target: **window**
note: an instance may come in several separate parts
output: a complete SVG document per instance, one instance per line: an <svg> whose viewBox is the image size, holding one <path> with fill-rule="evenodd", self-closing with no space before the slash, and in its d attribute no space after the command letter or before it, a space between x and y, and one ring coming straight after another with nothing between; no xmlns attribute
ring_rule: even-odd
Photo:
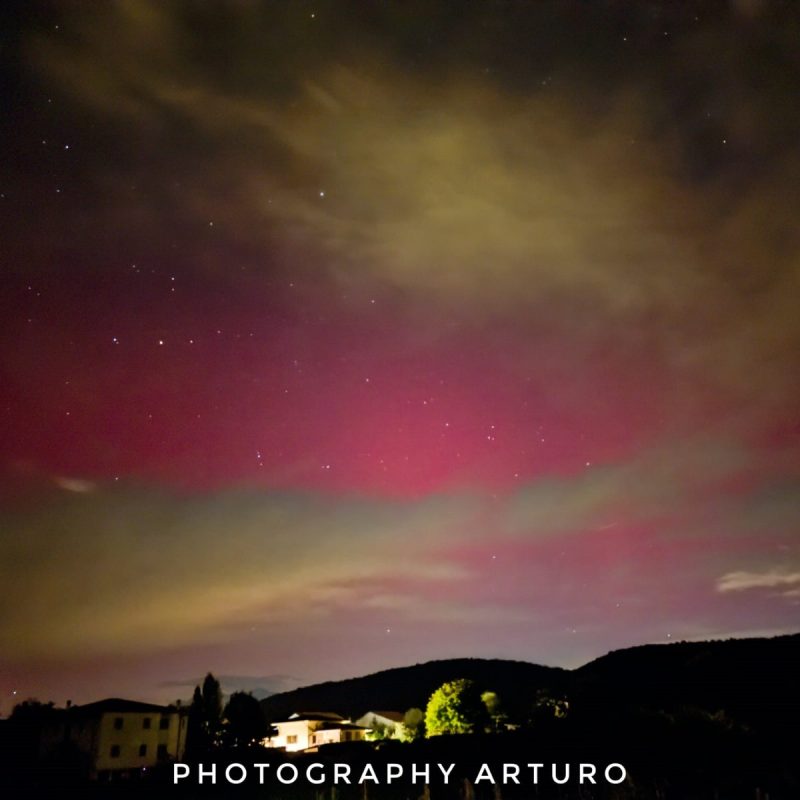
<svg viewBox="0 0 800 800"><path fill-rule="evenodd" d="M160 720L159 726L160 730L166 730L169 728L170 722L170 718L168 717L162 717Z"/></svg>
<svg viewBox="0 0 800 800"><path fill-rule="evenodd" d="M110 757L113 758L118 758L120 755L120 745L111 745L110 752Z"/></svg>
<svg viewBox="0 0 800 800"><path fill-rule="evenodd" d="M150 729L151 727L151 718L147 717L143 719L143 728L146 729Z"/></svg>
<svg viewBox="0 0 800 800"><path fill-rule="evenodd" d="M116 717L114 720L114 729L117 730L121 730L123 727L123 718L121 717Z"/></svg>
<svg viewBox="0 0 800 800"><path fill-rule="evenodd" d="M158 744L157 749L157 756L160 761L168 757L167 746L166 744Z"/></svg>
<svg viewBox="0 0 800 800"><path fill-rule="evenodd" d="M147 745L145 744L141 744L139 748L139 757L143 757L147 755Z"/></svg>
<svg viewBox="0 0 800 800"><path fill-rule="evenodd" d="M287 744L296 744L298 739L297 735L288 735L287 738Z"/></svg>

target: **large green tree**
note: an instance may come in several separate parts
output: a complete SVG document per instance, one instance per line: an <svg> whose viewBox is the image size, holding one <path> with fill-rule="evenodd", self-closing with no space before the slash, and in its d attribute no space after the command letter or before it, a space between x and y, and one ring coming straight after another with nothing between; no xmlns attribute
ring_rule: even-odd
<svg viewBox="0 0 800 800"><path fill-rule="evenodd" d="M488 722L488 713L478 688L472 680L458 679L444 684L435 691L428 702L425 715L426 736L433 736L443 734L457 734L484 731Z"/></svg>

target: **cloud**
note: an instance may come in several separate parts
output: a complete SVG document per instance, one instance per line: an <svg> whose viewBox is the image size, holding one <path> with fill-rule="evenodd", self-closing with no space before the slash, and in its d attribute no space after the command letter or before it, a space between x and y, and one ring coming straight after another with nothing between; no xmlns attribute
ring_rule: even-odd
<svg viewBox="0 0 800 800"><path fill-rule="evenodd" d="M526 558L536 563L536 546L573 533L578 548L590 537L624 543L619 530L653 524L664 541L701 535L678 525L675 510L692 515L696 505L689 487L737 474L748 455L735 447L696 443L645 452L630 463L589 469L576 475L539 479L500 499L485 491L444 493L404 500L253 490L184 493L153 488L100 485L92 492L56 492L40 495L35 507L24 503L4 510L0 518L0 580L5 588L0 604L0 649L15 659L149 651L246 636L251 627L291 626L345 617L356 612L397 613L407 620L520 620L533 613L531 594L520 586L492 597L493 588L475 593L474 565L458 556L494 540L516 551L515 540L532 548ZM585 558L576 551L556 579L566 586ZM718 568L727 560L714 549L694 569ZM739 514L740 505L722 506L721 527ZM720 591L727 591L747 573L734 573L722 582ZM550 576L542 575L539 597L546 595ZM564 537L562 549L571 550L571 539Z"/></svg>
<svg viewBox="0 0 800 800"><path fill-rule="evenodd" d="M217 674L215 676L219 681L224 694L228 695L238 691L250 692L259 699L296 688L302 683L301 679L295 676L281 674L261 676ZM183 690L187 698L192 695L195 686L202 685L203 676L181 680L164 681L158 685L162 688Z"/></svg>
<svg viewBox="0 0 800 800"><path fill-rule="evenodd" d="M328 40L308 59L292 59L280 38L299 34L289 14L264 15L245 5L225 18L239 36L218 73L197 61L208 20L171 3L111 4L90 15L76 10L69 24L77 39L31 38L27 50L43 74L104 125L127 132L121 153L94 174L97 215L110 215L109 231L122 217L139 238L158 239L168 208L172 225L215 226L214 248L192 248L195 268L221 273L220 252L249 248L248 267L273 273L283 264L304 265L315 282L332 282L354 296L373 291L397 292L410 308L443 306L472 324L486 324L505 314L590 346L608 337L649 339L681 387L711 380L767 413L786 404L787 391L797 388L784 356L800 348L800 329L792 300L800 288L800 244L794 222L800 161L788 145L787 102L775 113L748 73L750 61L734 60L737 47L719 44L703 27L683 38L662 68L722 106L717 120L693 97L673 116L664 110L681 102L644 75L638 80L628 71L600 93L594 78L575 70L559 92L534 80L524 93L514 82L456 64L429 66L424 80L374 43L343 48ZM109 173L109 164L139 163L125 148L151 153L163 179L163 195L138 200L126 188L135 176ZM690 179L688 162L711 123L721 128L717 148L704 161L723 165L706 180ZM744 28L734 23L728 34L736 43ZM764 166L755 172L740 171L752 159ZM171 145L180 130L181 152Z"/></svg>
<svg viewBox="0 0 800 800"><path fill-rule="evenodd" d="M564 532L580 530L593 526L603 529L611 527L619 517L628 520L666 520L692 507L693 495L748 468L754 455L733 442L698 436L688 440L675 441L645 449L622 462L595 465L569 477L557 476L544 477L520 488L509 501L505 519L510 531L518 532Z"/></svg>
<svg viewBox="0 0 800 800"><path fill-rule="evenodd" d="M214 219L215 227L240 240L297 251L309 248L338 280L349 285L367 281L434 296L449 303L477 303L502 308L549 301L575 292L620 313L642 313L655 305L674 309L710 289L682 232L697 212L691 197L672 179L663 162L667 154L643 138L641 96L625 94L599 118L582 110L581 105L541 91L522 98L491 81L440 76L423 84L382 57L365 53L324 65L324 77L296 79L289 102L254 91L234 93L196 75L186 62L170 60L186 35L163 5L143 5L84 20L86 42L83 48L62 49L50 42L39 55L45 66L58 64L56 79L100 114L158 130L170 115L184 122L200 141L214 141L214 162L204 165L203 182L186 185L179 195L181 210L198 219ZM142 59L142 49L156 52L155 60ZM221 204L218 191L224 186L228 202Z"/></svg>
<svg viewBox="0 0 800 800"><path fill-rule="evenodd" d="M18 656L119 652L191 642L256 617L260 622L296 620L325 611L325 588L342 579L360 579L389 572L414 574L419 580L441 580L441 568L421 560L426 537L447 538L466 525L475 503L460 497L433 497L409 504L299 494L239 491L184 495L154 490L108 490L88 494L71 492L46 498L36 507L3 512L0 577L5 588L0 603L0 650ZM319 603L313 601L314 592L321 592Z"/></svg>
<svg viewBox="0 0 800 800"><path fill-rule="evenodd" d="M759 588L793 587L800 584L800 572L787 572L778 568L764 572L738 571L725 574L717 580L717 592L736 592ZM793 589L789 589L785 596L792 596Z"/></svg>
<svg viewBox="0 0 800 800"><path fill-rule="evenodd" d="M59 476L54 478L55 484L66 491L78 493L86 493L94 491L97 485L94 482L83 479L77 478L61 477Z"/></svg>

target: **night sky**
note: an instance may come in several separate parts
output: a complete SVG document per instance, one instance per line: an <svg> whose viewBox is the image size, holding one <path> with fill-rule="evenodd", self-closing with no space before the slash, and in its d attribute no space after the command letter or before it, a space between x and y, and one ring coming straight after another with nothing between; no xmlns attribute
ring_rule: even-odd
<svg viewBox="0 0 800 800"><path fill-rule="evenodd" d="M371 2L128 2L3 4L0 220L0 714L24 697L82 702L110 695L159 700L187 697L206 670L223 677L223 687L273 690L449 656L506 657L574 667L613 648L644 643L795 632L800 624L800 9L794 2Z"/></svg>

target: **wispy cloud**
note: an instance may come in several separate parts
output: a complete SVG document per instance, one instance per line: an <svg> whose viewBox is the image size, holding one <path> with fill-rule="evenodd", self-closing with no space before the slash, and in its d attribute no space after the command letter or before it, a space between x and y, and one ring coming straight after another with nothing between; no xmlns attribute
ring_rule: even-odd
<svg viewBox="0 0 800 800"><path fill-rule="evenodd" d="M502 499L483 491L444 493L404 500L251 490L184 493L141 487L98 486L94 491L55 491L37 508L0 511L0 579L7 590L0 602L0 646L10 658L119 653L145 648L150 651L248 635L251 625L301 624L357 611L394 612L409 620L529 616L534 608L541 616L543 597L562 597L565 587L587 579L581 548L603 541L633 557L635 540L625 530L654 530L653 542L679 539L694 548L698 534L675 527L674 508L691 511L697 477L716 481L741 468L748 455L738 448L685 447L644 451L633 461L564 476L534 480ZM735 572L728 554L712 549L702 561L695 558L687 580L700 569L706 582L721 574L717 589L723 593L758 587L794 589L800 582L798 571ZM504 541L506 552L524 552L542 592L533 595L522 580L506 595L505 582L480 584L483 561L458 558L490 541ZM565 554L560 573L540 573L536 555L551 550L556 539ZM749 498L717 508L727 531ZM769 530L783 530L782 515L769 514ZM486 592L470 590L471 585L486 586Z"/></svg>
<svg viewBox="0 0 800 800"><path fill-rule="evenodd" d="M794 302L800 280L795 257L798 244L793 215L800 163L791 151L769 175L760 175L734 194L710 181L705 188L682 180L678 129L653 136L653 91L631 80L606 90L609 100L603 114L597 112L591 83L573 88L568 101L559 93L538 90L523 98L511 87L490 78L441 73L420 81L386 55L358 51L305 72L299 64L270 63L270 73L291 72L293 80L267 80L229 87L180 54L192 52L181 11L172 4L139 2L109 5L73 21L83 46L78 49L48 38L29 42L31 56L49 80L103 119L131 124L158 150L166 119L179 119L200 143L214 143L201 180L165 164L180 176L169 205L192 222L213 220L219 236L284 253L311 252L324 256L312 260L334 280L347 285L389 287L467 310L470 319L518 311L591 342L616 325L630 337L630 324L652 326L660 348L686 377L711 376L764 404L777 388L793 386L780 354L796 351L800 334ZM278 30L267 25L251 44L230 50L225 74L242 75L264 67L265 39ZM105 187L98 212L134 217L157 229L164 223L161 214ZM708 51L703 40L687 42L675 69L708 77L708 64L696 54ZM777 114L763 114L748 123L768 139ZM747 275L753 262L760 264L757 303ZM243 18L258 26L258 12L242 10Z"/></svg>
<svg viewBox="0 0 800 800"><path fill-rule="evenodd" d="M773 569L764 572L741 571L730 572L718 578L716 587L718 592L735 592L761 588L793 587L800 584L800 572L788 572L784 570ZM793 589L785 594L790 595Z"/></svg>
<svg viewBox="0 0 800 800"><path fill-rule="evenodd" d="M79 478L57 476L54 479L55 484L60 488L70 492L79 493L88 493L93 491L97 488L95 483L91 481Z"/></svg>
<svg viewBox="0 0 800 800"><path fill-rule="evenodd" d="M302 684L302 679L298 677L284 674L266 675L261 676L217 674L215 676L220 682L224 694L230 694L237 691L249 692L259 698L290 690ZM167 689L181 689L187 697L192 694L194 687L202 684L203 676L197 676L192 678L170 680L162 682L160 686Z"/></svg>

